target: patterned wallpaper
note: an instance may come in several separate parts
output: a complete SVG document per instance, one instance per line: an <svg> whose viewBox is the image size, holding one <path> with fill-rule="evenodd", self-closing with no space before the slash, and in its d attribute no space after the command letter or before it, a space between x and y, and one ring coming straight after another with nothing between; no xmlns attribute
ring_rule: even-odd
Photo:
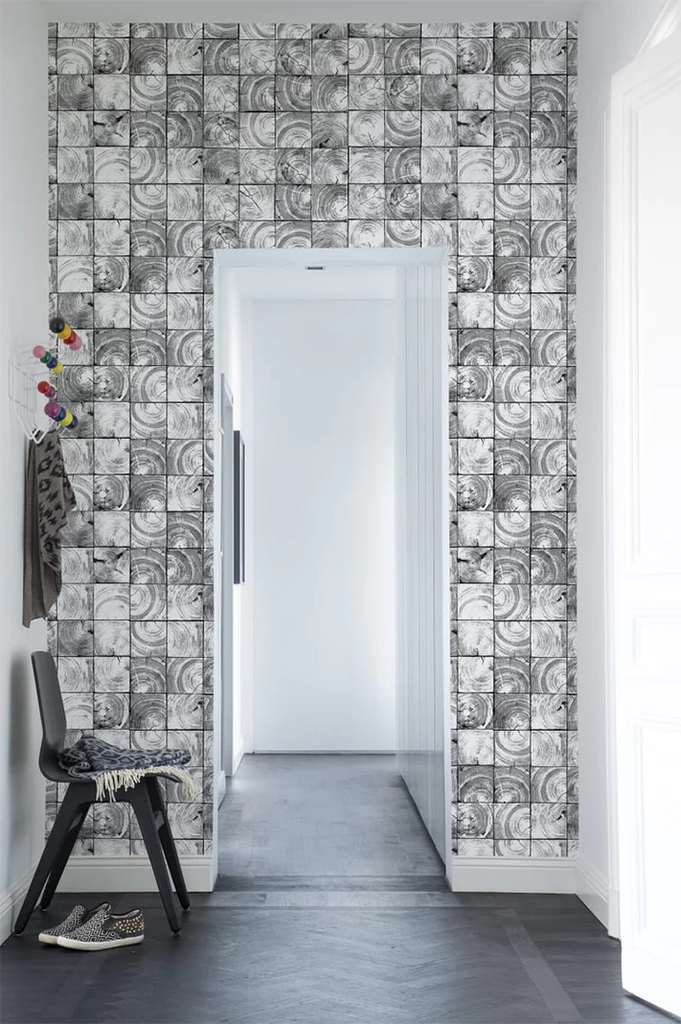
<svg viewBox="0 0 681 1024"><path fill-rule="evenodd" d="M452 574L452 648L453 850L462 855L564 856L574 852L577 828L574 627L574 241L576 30L571 22L517 22L489 24L58 24L50 32L51 303L86 339L81 353L69 354L59 393L81 419L63 447L79 501L64 538L64 587L48 633L58 660L70 726L124 745L188 747L203 799L190 804L170 785L170 815L184 853L207 853L212 841L212 254L215 247L448 245L450 251ZM141 851L139 837L124 805L100 805L80 842L81 851L107 855ZM48 819L55 813L58 792L48 793Z"/></svg>

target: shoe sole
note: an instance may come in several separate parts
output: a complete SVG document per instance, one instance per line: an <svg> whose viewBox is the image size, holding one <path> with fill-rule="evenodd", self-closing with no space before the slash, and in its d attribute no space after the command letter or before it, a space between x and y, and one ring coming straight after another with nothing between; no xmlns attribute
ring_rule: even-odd
<svg viewBox="0 0 681 1024"><path fill-rule="evenodd" d="M63 937L58 937L57 944L62 947L80 950L104 950L129 945L141 943L143 941L144 935L136 936L112 940L94 942Z"/></svg>
<svg viewBox="0 0 681 1024"><path fill-rule="evenodd" d="M38 937L38 941L45 944L56 945L58 944L58 936L52 935L45 933L39 933Z"/></svg>

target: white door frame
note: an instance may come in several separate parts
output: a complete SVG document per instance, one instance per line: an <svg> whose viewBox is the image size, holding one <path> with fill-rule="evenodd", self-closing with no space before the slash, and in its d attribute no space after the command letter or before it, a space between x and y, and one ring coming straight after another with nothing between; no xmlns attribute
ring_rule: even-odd
<svg viewBox="0 0 681 1024"><path fill-rule="evenodd" d="M217 250L214 255L215 380L222 386L223 374L234 396L234 428L239 429L242 415L239 379L238 325L235 321L237 276L238 269L306 268L310 266L395 267L405 271L405 281L413 284L411 297L405 288L405 316L409 316L408 333L430 351L422 370L418 401L419 416L429 417L429 436L421 451L427 451L429 460L426 472L442 481L439 505L432 490L424 491L420 513L429 522L429 543L434 568L427 580L421 573L421 585L431 588L429 596L425 593L431 620L426 668L441 690L440 699L426 728L443 762L438 768L442 774L438 807L421 803L421 813L432 832L434 815L438 820L438 842L448 878L451 870L450 832L451 812L451 756L450 752L449 597L448 416L447 250L443 248L377 249L332 249ZM216 594L216 622L214 647L216 708L221 704L218 695L223 691L219 636L221 629L233 630L233 621L221 622L217 611L223 607ZM215 562L218 566L222 487L220 450L215 452ZM221 768L216 757L214 816L216 828L213 846L214 876L217 872L217 815ZM432 749L419 762L419 771L426 770L432 783L434 774ZM434 297L440 306L440 322L427 307L427 296ZM216 402L214 436L220 445L220 402ZM225 708L215 720L216 754ZM421 618L421 630L414 642L420 651L423 644L424 622ZM235 750L234 771L242 753ZM410 788L421 783L406 778ZM419 296L418 310L413 300L417 291Z"/></svg>

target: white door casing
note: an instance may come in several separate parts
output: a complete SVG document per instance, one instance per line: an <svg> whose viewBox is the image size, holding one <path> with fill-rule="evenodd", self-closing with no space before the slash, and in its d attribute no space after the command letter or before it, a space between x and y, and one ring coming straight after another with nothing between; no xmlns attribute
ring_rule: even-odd
<svg viewBox="0 0 681 1024"><path fill-rule="evenodd" d="M219 250L215 252L216 376L223 367L234 396L234 426L252 433L250 345L250 292L244 274L275 268L305 272L306 266L320 264L336 267L392 267L403 273L405 316L412 334L412 343L418 350L418 376L402 383L403 400L410 405L400 426L424 437L397 461L398 492L397 515L403 526L421 524L425 536L398 557L397 623L407 627L408 636L397 644L398 730L401 771L451 876L450 838L451 790L449 718L449 522L447 462L448 455L446 249L399 249ZM233 623L222 620L220 628L234 629L234 705L229 711L239 723L235 730L246 750L253 749L251 716L248 709L253 679L252 591L253 567L258 560L249 544L248 510L251 473L247 475L247 572L247 586L235 588ZM424 483L419 502L411 501L410 510L400 488L405 486L407 470L411 479ZM418 695L423 685L433 688L427 701ZM411 664L419 667L416 672L404 671ZM429 566L419 561L430 558Z"/></svg>
<svg viewBox="0 0 681 1024"><path fill-rule="evenodd" d="M678 923L681 916L681 888L678 877L681 830L679 795L681 780L681 667L676 649L681 635L681 477L679 473L681 350L679 296L681 217L681 32L676 32L613 76L611 130L609 361L611 369L610 418L612 606L609 610L612 640L616 757L616 779L623 986L633 994L674 1013L681 1014L681 943Z"/></svg>

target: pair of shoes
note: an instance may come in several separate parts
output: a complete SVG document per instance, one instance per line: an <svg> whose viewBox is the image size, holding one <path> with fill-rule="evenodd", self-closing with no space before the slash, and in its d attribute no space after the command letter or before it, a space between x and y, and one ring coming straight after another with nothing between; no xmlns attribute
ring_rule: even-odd
<svg viewBox="0 0 681 1024"><path fill-rule="evenodd" d="M62 923L52 928L40 932L37 939L42 943L80 950L102 950L140 943L144 938L144 920L141 910L135 909L123 914L113 914L111 905L106 902L89 911L81 905L76 905Z"/></svg>

